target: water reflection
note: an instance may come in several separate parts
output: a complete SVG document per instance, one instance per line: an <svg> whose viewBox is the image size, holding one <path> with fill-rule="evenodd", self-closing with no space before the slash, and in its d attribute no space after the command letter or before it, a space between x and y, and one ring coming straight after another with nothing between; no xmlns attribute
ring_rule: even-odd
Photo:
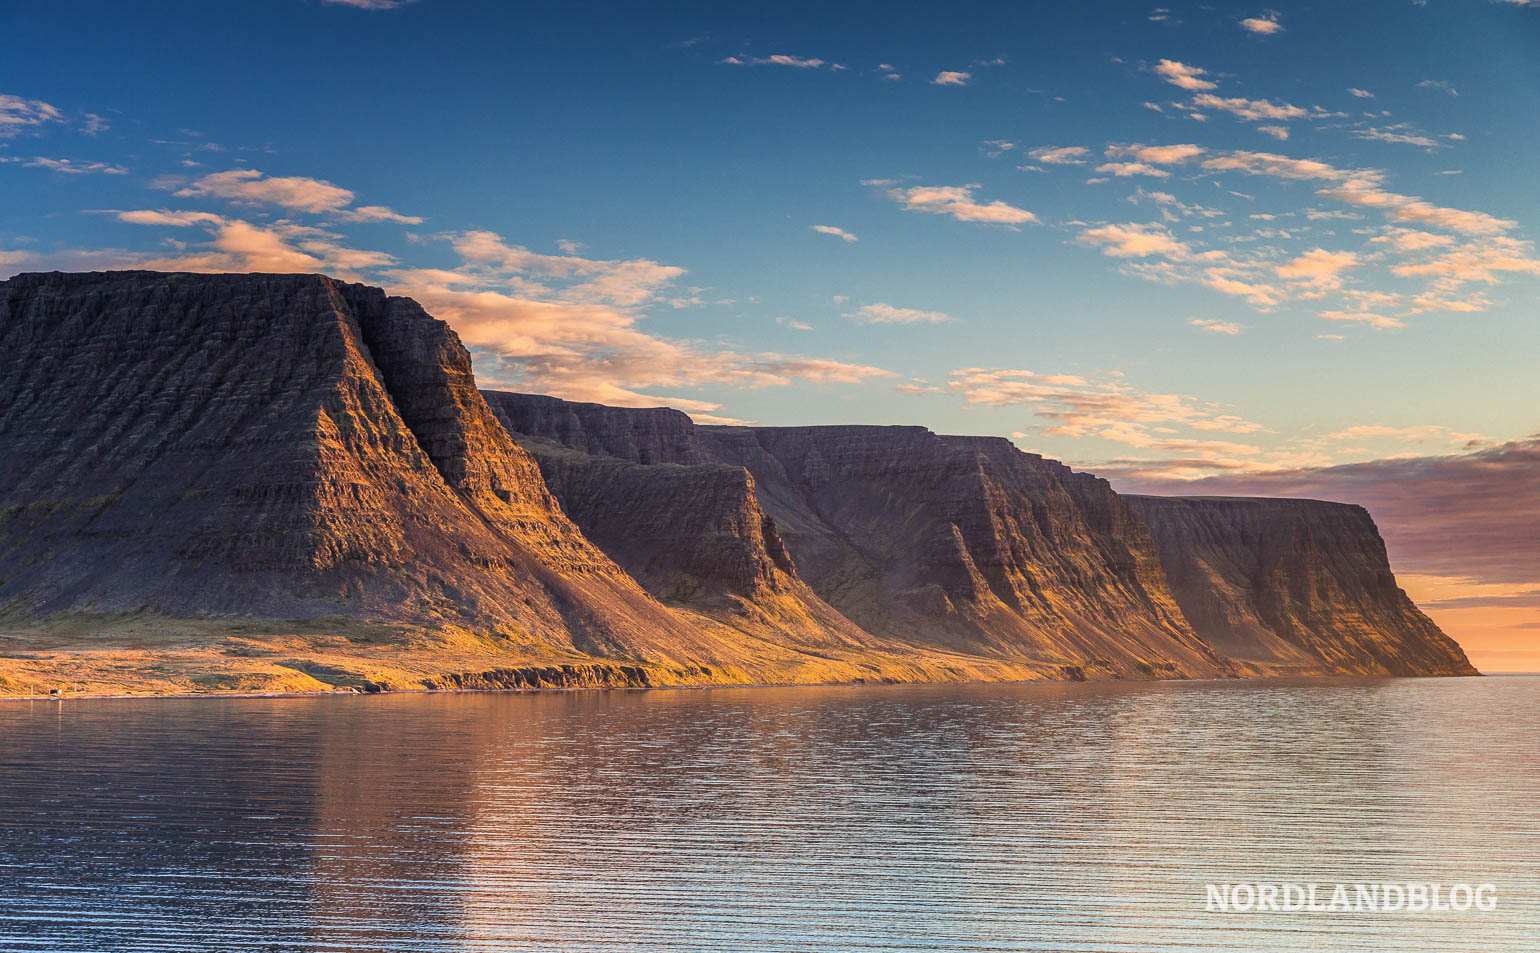
<svg viewBox="0 0 1540 953"><path fill-rule="evenodd" d="M1447 680L783 689L472 696L39 702L0 704L0 950L1009 950L1515 950L1540 931L1539 748L1525 726L1540 698L1540 678ZM1205 913L1206 881L1491 880L1501 889L1497 912L1403 916Z"/></svg>

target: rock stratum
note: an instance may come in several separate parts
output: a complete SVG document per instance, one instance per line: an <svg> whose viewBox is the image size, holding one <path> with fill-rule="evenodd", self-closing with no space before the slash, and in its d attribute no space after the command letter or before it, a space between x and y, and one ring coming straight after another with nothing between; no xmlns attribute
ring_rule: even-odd
<svg viewBox="0 0 1540 953"><path fill-rule="evenodd" d="M1444 634L1396 584L1384 543L1368 511L1357 505L1298 499L1127 496L1154 533L1163 566L1185 616L1204 639L1245 671L1266 674L1469 675L1477 673L1457 643Z"/></svg>
<svg viewBox="0 0 1540 953"><path fill-rule="evenodd" d="M1116 677L1202 677L1308 671L1449 674L1470 670L1457 649L1398 592L1371 520L1339 520L1320 545L1378 554L1381 579L1353 576L1362 560L1320 559L1309 600L1287 572L1186 570L1181 548L1102 481L988 438L944 437L918 427L702 428L672 409L628 409L477 390L468 353L452 330L409 299L316 275L208 275L123 272L19 275L0 288L0 692L455 688ZM1235 548L1254 538L1253 524L1234 521ZM1204 613L1203 588L1233 611ZM1203 536L1226 533L1216 516Z"/></svg>

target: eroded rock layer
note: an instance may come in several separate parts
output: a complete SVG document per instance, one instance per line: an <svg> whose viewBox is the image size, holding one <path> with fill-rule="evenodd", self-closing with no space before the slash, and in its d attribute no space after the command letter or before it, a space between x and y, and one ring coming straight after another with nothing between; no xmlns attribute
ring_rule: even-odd
<svg viewBox="0 0 1540 953"><path fill-rule="evenodd" d="M487 391L488 404L538 462L544 478L582 531L663 602L703 613L727 625L810 650L839 646L878 646L883 645L820 598L798 574L772 518L761 508L753 476L741 466L711 462L696 443L693 423L682 413L666 409L631 410ZM562 439L532 436L518 428L542 427Z"/></svg>
<svg viewBox="0 0 1540 953"><path fill-rule="evenodd" d="M1359 506L1315 500L1128 496L1128 500L1149 525L1177 601L1198 633L1247 671L1262 673L1437 675L1476 675L1460 647L1423 614L1396 584L1382 539L1369 513Z"/></svg>
<svg viewBox="0 0 1540 953"><path fill-rule="evenodd" d="M472 626L524 645L622 657L686 655L700 633L647 595L562 514L529 456L511 441L475 388L468 355L453 332L409 300L319 276L112 273L21 275L0 285L0 608L15 614L155 612L176 616L223 615L292 618L339 614L379 620Z"/></svg>
<svg viewBox="0 0 1540 953"><path fill-rule="evenodd" d="M665 511L671 481L702 481L711 471L752 493L745 505L768 513L796 571L822 599L876 637L973 655L1024 660L1089 675L1214 675L1229 667L1190 630L1166 585L1148 531L1105 482L1019 450L1003 439L943 437L919 427L818 427L794 428L695 427L684 414L655 408L637 411L488 391L488 400L536 457L557 495L591 536L646 581L649 574L622 550L636 544L634 535L605 528L637 525L623 510ZM595 492L589 482L596 467L613 479L623 460L635 472L628 505L615 493ZM682 490L714 508L721 497ZM704 566L717 563L704 552L690 557ZM747 475L733 478L719 470L723 464ZM736 496L723 513L739 512Z"/></svg>

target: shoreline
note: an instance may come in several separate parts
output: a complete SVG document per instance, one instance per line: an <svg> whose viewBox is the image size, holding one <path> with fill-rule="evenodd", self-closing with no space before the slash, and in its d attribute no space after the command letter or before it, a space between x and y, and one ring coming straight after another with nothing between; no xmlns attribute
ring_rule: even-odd
<svg viewBox="0 0 1540 953"><path fill-rule="evenodd" d="M352 689L331 691L84 693L36 695L0 695L0 702L87 700L316 698L339 697L455 695L524 695L605 692L698 691L732 689L821 688L896 688L910 686L933 686L1116 684L1122 685L1167 684L1220 684L1316 681L1416 679L1420 680L1501 677L1540 677L1540 672L1481 672L1475 674L1421 675L1318 674L1314 675L1261 675L1214 678L1118 679L1069 679L1055 678L1000 680L918 681L862 681L783 683L732 683L697 685L618 686L560 686L525 688L443 688L395 689L371 692Z"/></svg>

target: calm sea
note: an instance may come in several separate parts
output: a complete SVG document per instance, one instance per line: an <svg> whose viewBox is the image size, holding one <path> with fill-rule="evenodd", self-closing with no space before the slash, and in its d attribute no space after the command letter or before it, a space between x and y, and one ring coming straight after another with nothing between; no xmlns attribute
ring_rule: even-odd
<svg viewBox="0 0 1540 953"><path fill-rule="evenodd" d="M577 951L798 951L995 950L1156 951L1516 951L1540 949L1540 677L1475 679L764 689L505 695L416 695L269 699L83 700L0 703L0 950L11 951ZM1205 884L1252 881L1493 883L1499 907L1486 913L1208 913Z"/></svg>

